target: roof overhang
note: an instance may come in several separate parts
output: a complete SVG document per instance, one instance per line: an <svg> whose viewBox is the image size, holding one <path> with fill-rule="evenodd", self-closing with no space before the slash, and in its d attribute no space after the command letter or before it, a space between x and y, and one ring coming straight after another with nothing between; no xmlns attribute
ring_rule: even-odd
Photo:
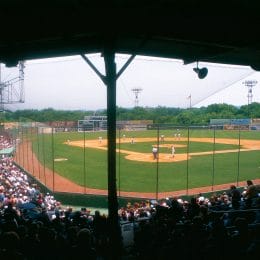
<svg viewBox="0 0 260 260"><path fill-rule="evenodd" d="M18 60L24 60L53 57L102 52L107 45L108 41L113 41L113 47L116 53L132 54L181 59L186 63L201 61L230 64L249 65L256 69L260 68L260 44L258 31L260 22L258 1L248 1L236 0L211 2L213 1L171 0L144 1L138 0L99 1L81 0L48 0L38 1L8 0L0 2L1 19L4 24L1 31L0 48L0 61L10 66L15 65Z"/></svg>

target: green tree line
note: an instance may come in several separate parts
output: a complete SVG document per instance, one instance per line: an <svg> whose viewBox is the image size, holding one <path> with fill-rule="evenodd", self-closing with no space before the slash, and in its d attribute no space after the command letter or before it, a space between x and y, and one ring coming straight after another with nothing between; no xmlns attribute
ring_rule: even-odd
<svg viewBox="0 0 260 260"><path fill-rule="evenodd" d="M212 104L206 107L184 109L180 108L157 106L159 107L141 107L129 108L117 107L117 120L153 120L153 122L162 124L164 123L182 125L205 125L209 123L210 119L217 119L226 118L224 119L260 118L260 103L255 102L251 104L238 107L227 104ZM39 122L62 121L76 121L83 118L88 115L106 115L106 110L91 111L75 110L57 110L50 108L46 109L40 110L31 109L12 111L6 111L2 112L2 120L9 121L35 121Z"/></svg>

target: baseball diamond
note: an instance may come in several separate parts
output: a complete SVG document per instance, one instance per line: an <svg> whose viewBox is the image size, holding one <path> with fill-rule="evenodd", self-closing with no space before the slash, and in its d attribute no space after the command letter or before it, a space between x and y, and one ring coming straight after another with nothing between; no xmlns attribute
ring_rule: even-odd
<svg viewBox="0 0 260 260"><path fill-rule="evenodd" d="M23 142L17 152L16 159L22 167L32 174L43 183L52 190L64 192L107 195L107 190L105 189L93 188L77 184L68 178L62 176L54 170L44 166L42 161L40 161L36 154L32 149L32 145L29 140L28 142ZM196 158L212 155L213 151L182 153L178 153L178 149L187 149L187 142L208 143L212 143L212 138L198 138L193 137L188 139L187 137L181 137L181 139L176 141L175 137L168 137L166 136L163 142L159 144L159 149L163 149L159 154L158 162L167 164L183 162ZM153 137L135 137L135 144L132 145L133 149L130 150L117 148L117 152L123 155L126 160L154 164L158 161L154 160L151 152L145 152L133 151L134 145L141 144L150 143L153 145L157 145L157 138ZM221 184L217 183L212 186L204 186L185 189L160 192L157 194L158 198L163 198L173 196L197 194L203 192L215 191L227 189L234 183L228 182ZM69 144L65 139L63 145L72 147L87 148L103 151L107 151L107 141L104 137L101 142L97 137L96 139L80 140L70 140ZM226 149L214 151L215 154L225 154L242 152L259 151L260 149L260 140L240 139L240 147L233 149ZM156 193L150 192L130 191L120 190L119 192L120 196L127 197L154 198ZM213 141L217 144L232 145L238 145L238 139L217 138ZM130 144L132 137L125 137L122 139L117 139L117 143L126 144ZM53 159L58 163L66 162L70 159L64 157L58 158L59 157ZM174 144L176 151L174 159L171 155L171 147ZM245 185L243 180L236 183L241 186ZM27 160L21 161L21 152ZM36 165L38 168L39 174L34 174ZM260 184L260 179L255 178L254 182ZM34 162L33 164L29 162Z"/></svg>
<svg viewBox="0 0 260 260"><path fill-rule="evenodd" d="M188 158L186 153L178 154L172 159L171 152L167 153L160 153L159 158L159 162L172 162L181 161L189 159L193 156L200 156L205 155L212 154L212 151L206 151L208 152L203 152L189 153ZM125 150L120 150L121 153L126 154L125 158L130 160L155 163L151 154L149 153L144 153L136 152ZM81 140L79 141L72 141L69 145L81 147L83 148L85 143L85 147L107 150L107 140L105 140L101 143L96 140L89 140L85 142ZM240 145L243 147L239 149L241 151L260 150L260 141L256 140L241 140ZM236 145L238 140L230 139L219 138L215 140L215 143L226 144L231 144ZM135 138L136 143L140 142L144 143L145 142L152 142L156 143L157 139L155 138ZM189 141L203 142L208 143L212 142L212 138L189 138ZM229 150L219 150L215 153L232 153L238 152L238 149L231 149ZM166 144L160 144L159 147L166 147L170 148L172 145L172 143ZM165 138L165 142L173 142L176 140L173 138ZM131 138L127 138L120 142L125 143L129 143ZM187 145L178 144L174 144L176 148L180 147L184 147ZM187 142L187 138L182 138L178 141L183 141ZM119 141L117 138L117 144ZM116 152L119 152L118 148Z"/></svg>

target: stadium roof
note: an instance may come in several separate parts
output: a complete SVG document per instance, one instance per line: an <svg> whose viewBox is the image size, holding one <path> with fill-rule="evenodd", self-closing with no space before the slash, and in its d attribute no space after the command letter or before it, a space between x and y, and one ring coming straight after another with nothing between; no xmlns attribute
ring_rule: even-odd
<svg viewBox="0 0 260 260"><path fill-rule="evenodd" d="M230 0L209 1L203 0L198 1L190 0L96 0L43 0L39 1L27 0L1 0L0 7L2 26L0 42L0 61L10 66L15 65L18 60L22 60L73 55L81 53L92 53L103 52L104 48L111 39L113 40L113 47L116 53L124 53L181 59L186 63L197 61L243 65L249 65L256 69L260 69L260 54L259 27L260 21L258 1Z"/></svg>

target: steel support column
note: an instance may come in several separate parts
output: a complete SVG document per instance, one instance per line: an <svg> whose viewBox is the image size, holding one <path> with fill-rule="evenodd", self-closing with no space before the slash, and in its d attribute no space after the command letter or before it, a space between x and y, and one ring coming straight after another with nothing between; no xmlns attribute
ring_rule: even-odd
<svg viewBox="0 0 260 260"><path fill-rule="evenodd" d="M107 154L108 166L108 213L109 229L110 251L110 255L111 259L120 259L121 251L122 247L121 232L118 214L118 207L116 171L116 84L117 80L134 58L135 56L133 54L123 66L118 73L116 71L115 54L113 42L113 39L108 39L107 43L102 54L104 58L105 68L106 75L102 75L98 70L87 57L83 54L81 54L82 57L86 62L95 72L107 87L107 134L108 150Z"/></svg>
<svg viewBox="0 0 260 260"><path fill-rule="evenodd" d="M107 98L107 122L108 156L108 200L109 224L110 244L111 248L110 252L113 253L114 257L120 253L120 242L121 238L120 231L118 213L118 201L117 197L116 176L116 72L115 53L112 48L108 48L104 50L104 58L106 74Z"/></svg>

